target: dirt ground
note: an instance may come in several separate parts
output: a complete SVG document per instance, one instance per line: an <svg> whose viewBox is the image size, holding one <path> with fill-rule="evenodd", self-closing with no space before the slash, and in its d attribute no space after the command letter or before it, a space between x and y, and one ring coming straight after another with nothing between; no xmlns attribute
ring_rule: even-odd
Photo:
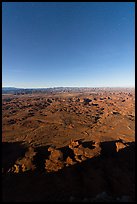
<svg viewBox="0 0 137 204"><path fill-rule="evenodd" d="M134 89L126 91L121 89L116 91L108 91L92 92L41 94L7 95L2 95L2 176L3 202L12 201L16 202L21 201L27 202L40 201L67 201L71 202L75 201L106 202L112 201L121 202L135 201L135 106L135 96Z"/></svg>

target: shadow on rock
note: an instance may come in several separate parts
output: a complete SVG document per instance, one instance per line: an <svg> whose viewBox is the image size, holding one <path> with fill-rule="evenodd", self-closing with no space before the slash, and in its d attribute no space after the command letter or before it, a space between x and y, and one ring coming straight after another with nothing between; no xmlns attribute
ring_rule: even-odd
<svg viewBox="0 0 137 204"><path fill-rule="evenodd" d="M124 146L118 144L119 141L114 141L112 142L102 142L100 145L101 150L99 155L85 160L81 162L76 162L72 165L66 166L56 172L52 172L48 173L44 168L43 162L50 156L48 149L50 147L40 147L34 151L38 152L35 156L34 163L36 163L36 168L40 164L43 169L42 171L37 170L37 168L33 171L19 172L18 174L12 173L3 174L2 176L3 202L10 202L12 201L17 202L22 201L26 202L27 201L31 202L36 201L89 201L98 202L98 200L108 201L115 201L120 202L120 199L127 199L127 201L135 201L135 142L123 144ZM20 144L11 143L8 150L5 149L3 144L3 162L4 160L7 167L13 164L19 155L18 152L23 154L24 149L19 149L22 148ZM69 151L68 147L64 147L59 149L65 154L65 159L69 156L74 156L71 151ZM89 143L85 143L86 149Z"/></svg>
<svg viewBox="0 0 137 204"><path fill-rule="evenodd" d="M15 161L19 158L24 156L27 149L28 148L24 145L23 144L22 142L12 142L14 143L3 142L2 145L2 167L5 173L6 170L7 172L9 168L14 165Z"/></svg>

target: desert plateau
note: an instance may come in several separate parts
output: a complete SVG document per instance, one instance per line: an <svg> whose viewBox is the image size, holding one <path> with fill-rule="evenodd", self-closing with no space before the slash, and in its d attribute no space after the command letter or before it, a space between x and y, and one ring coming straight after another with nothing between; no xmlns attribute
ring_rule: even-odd
<svg viewBox="0 0 137 204"><path fill-rule="evenodd" d="M7 94L2 94L2 198L4 202L11 202L58 201L64 201L71 202L75 201L86 202L135 202L135 90L131 88L103 89L86 89L63 91L55 91L31 93Z"/></svg>

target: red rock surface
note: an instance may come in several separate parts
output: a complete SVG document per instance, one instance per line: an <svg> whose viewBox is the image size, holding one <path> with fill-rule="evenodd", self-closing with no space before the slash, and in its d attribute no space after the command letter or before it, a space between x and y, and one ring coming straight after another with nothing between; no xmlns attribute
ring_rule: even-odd
<svg viewBox="0 0 137 204"><path fill-rule="evenodd" d="M135 101L134 90L126 91L119 90L112 92L103 90L105 92L63 93L50 94L14 95L3 95L2 108L2 171L3 201L16 201L29 201L89 201L93 202L102 201L106 202L111 201L121 202L126 201L135 201Z"/></svg>

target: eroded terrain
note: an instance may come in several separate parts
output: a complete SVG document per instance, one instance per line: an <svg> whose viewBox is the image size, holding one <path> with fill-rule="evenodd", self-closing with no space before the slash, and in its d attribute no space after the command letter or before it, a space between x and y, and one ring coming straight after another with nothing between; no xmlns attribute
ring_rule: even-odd
<svg viewBox="0 0 137 204"><path fill-rule="evenodd" d="M3 150L2 165L3 187L3 201L86 201L97 202L101 200L105 202L112 201L122 202L123 201L134 201L135 186L134 179L134 153L135 131L135 98L134 89L126 90L91 92L42 94L7 95L3 95L2 102L2 134Z"/></svg>

